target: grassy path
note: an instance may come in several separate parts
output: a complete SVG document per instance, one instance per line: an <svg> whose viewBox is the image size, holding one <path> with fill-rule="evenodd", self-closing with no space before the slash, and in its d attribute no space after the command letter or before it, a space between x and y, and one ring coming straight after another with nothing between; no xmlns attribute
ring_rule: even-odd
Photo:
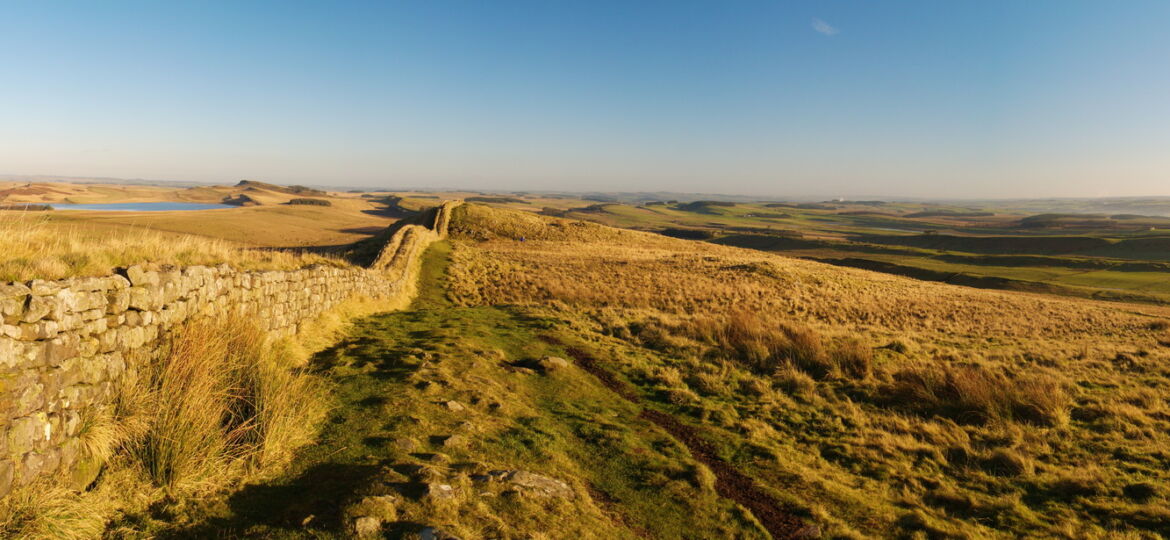
<svg viewBox="0 0 1170 540"><path fill-rule="evenodd" d="M512 307L457 307L447 300L444 279L450 246L441 242L426 253L419 297L409 310L376 315L357 321L349 337L315 357L313 369L331 383L337 404L317 444L302 450L284 476L247 486L188 524L175 523L158 536L175 538L218 537L314 538L345 537L354 502L367 495L386 495L394 500L394 518L385 520L379 533L391 538L410 538L440 531L465 539L486 537L579 538L649 537L662 538L766 538L769 534L743 507L719 495L711 472L694 460L687 448L642 416L641 407L616 394L580 367L541 359L566 356L558 321L545 319ZM534 477L543 489L497 479Z"/></svg>

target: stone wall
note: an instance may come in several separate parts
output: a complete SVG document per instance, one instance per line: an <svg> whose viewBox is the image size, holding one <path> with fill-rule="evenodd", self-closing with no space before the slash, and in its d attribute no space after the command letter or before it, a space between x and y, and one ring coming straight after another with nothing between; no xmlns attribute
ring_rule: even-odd
<svg viewBox="0 0 1170 540"><path fill-rule="evenodd" d="M404 302L414 294L421 254L431 242L444 237L453 203L446 203L424 214L417 223L398 226L372 268L342 268L318 266L289 271L237 271L228 266L149 269L135 265L110 276L0 284L0 497L43 474L72 474L79 456L78 434L86 411L110 404L122 375L158 350L168 329L193 317L238 314L252 318L273 334L295 334L299 326L348 299L359 297Z"/></svg>

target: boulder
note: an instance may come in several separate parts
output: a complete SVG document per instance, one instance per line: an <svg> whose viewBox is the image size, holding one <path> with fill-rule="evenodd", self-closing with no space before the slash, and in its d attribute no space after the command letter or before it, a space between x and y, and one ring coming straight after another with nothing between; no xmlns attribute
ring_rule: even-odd
<svg viewBox="0 0 1170 540"><path fill-rule="evenodd" d="M573 489L566 483L557 479L521 470L514 470L498 475L503 481L508 483L521 492L538 497L549 498L568 498L573 496Z"/></svg>
<svg viewBox="0 0 1170 540"><path fill-rule="evenodd" d="M465 410L466 407L460 403L456 401L450 400L452 401L447 401L443 403L444 407L451 411L455 411L456 412Z"/></svg>
<svg viewBox="0 0 1170 540"><path fill-rule="evenodd" d="M436 500L448 499L453 498L456 494L456 490L451 485L437 482L427 483L426 486L425 497L429 499Z"/></svg>
<svg viewBox="0 0 1170 540"><path fill-rule="evenodd" d="M540 359L538 363L541 369L546 373L554 372L568 368L571 364L569 361L563 358L550 356L547 356Z"/></svg>
<svg viewBox="0 0 1170 540"><path fill-rule="evenodd" d="M442 437L441 446L445 448L461 448L467 446L468 442L469 442L467 438L458 434Z"/></svg>
<svg viewBox="0 0 1170 540"><path fill-rule="evenodd" d="M352 520L349 526L351 534L356 538L374 538L381 535L382 522L376 518L368 516L361 516Z"/></svg>

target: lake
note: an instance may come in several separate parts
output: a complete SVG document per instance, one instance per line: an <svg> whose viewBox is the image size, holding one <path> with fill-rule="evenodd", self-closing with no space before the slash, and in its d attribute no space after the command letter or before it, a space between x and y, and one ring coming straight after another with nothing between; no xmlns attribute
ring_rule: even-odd
<svg viewBox="0 0 1170 540"><path fill-rule="evenodd" d="M200 203L176 202L139 202L137 203L118 203L82 204L49 203L55 210L88 210L141 212L146 211L185 211L236 208L232 205Z"/></svg>

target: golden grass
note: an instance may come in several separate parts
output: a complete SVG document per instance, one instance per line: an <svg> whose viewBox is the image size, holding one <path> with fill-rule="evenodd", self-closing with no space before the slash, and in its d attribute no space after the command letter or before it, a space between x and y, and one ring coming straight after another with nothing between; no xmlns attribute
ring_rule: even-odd
<svg viewBox="0 0 1170 540"><path fill-rule="evenodd" d="M1170 508L1163 489L1170 479L1170 351L1166 309L965 288L816 263L757 252L469 205L456 211L450 283L453 298L466 305L513 304L545 307L612 351L615 364L631 381L657 389L665 404L694 417L738 452L757 457L744 466L766 485L784 486L793 503L818 516L828 533L849 536L982 536L1149 537L1149 532L1170 528ZM1091 488L1066 494L1067 480L1089 469L1098 470Z"/></svg>
<svg viewBox="0 0 1170 540"><path fill-rule="evenodd" d="M292 370L283 348L270 346L263 332L245 321L233 320L226 324L201 321L189 323L175 332L164 357L149 368L145 383L155 397L146 432L132 450L156 484L170 488L210 485L238 476L232 469L242 466L256 471L284 463L294 449L310 441L327 408L321 399L325 392L313 378Z"/></svg>
<svg viewBox="0 0 1170 540"><path fill-rule="evenodd" d="M104 519L96 516L91 501L82 501L64 488L39 484L23 489L19 489L0 500L0 538L39 540L82 540L100 537L105 525Z"/></svg>
<svg viewBox="0 0 1170 540"><path fill-rule="evenodd" d="M895 381L889 392L892 399L929 416L935 414L950 418L960 423L983 424L997 420L1015 420L1045 426L1061 426L1067 422L1072 400L1058 378L1045 374L1035 374L1026 379L1013 379L978 365L966 366L919 368L903 369L892 374Z"/></svg>
<svg viewBox="0 0 1170 540"><path fill-rule="evenodd" d="M305 362L304 352L287 339L272 341L253 325L241 320L218 321L199 320L175 329L164 354L122 381L113 405L84 412L79 438L81 458L107 464L94 490L80 493L66 487L65 478L46 478L18 489L0 501L0 538L93 538L101 536L107 523L117 512L138 511L168 495L176 501L186 496L212 493L242 481L263 478L281 471L296 449L312 441L330 405L324 383L294 367Z"/></svg>
<svg viewBox="0 0 1170 540"><path fill-rule="evenodd" d="M166 233L133 227L94 226L86 222L57 219L44 213L3 211L0 215L0 252L5 253L0 263L0 282L110 274L114 268L136 264L209 265L227 263L241 270L292 269L314 264L345 265L341 260L314 255L246 249L227 241L189 235Z"/></svg>

